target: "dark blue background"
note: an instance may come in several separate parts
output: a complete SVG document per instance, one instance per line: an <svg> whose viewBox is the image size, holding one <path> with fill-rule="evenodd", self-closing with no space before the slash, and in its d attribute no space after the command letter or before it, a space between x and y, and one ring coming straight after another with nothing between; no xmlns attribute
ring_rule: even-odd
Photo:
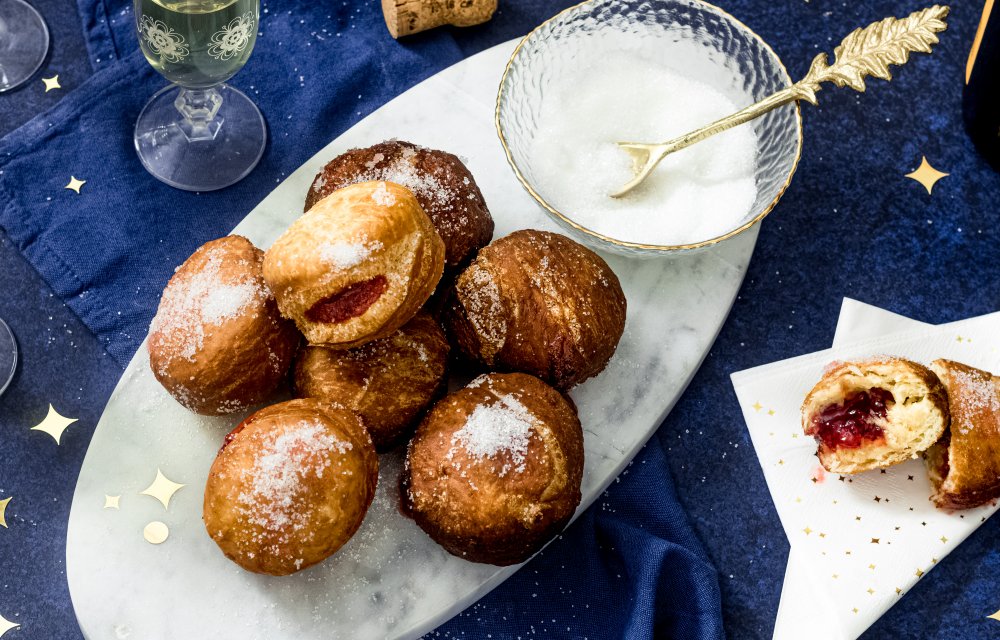
<svg viewBox="0 0 1000 640"><path fill-rule="evenodd" d="M728 379L732 371L828 347L842 297L852 296L928 322L944 322L996 310L1000 304L998 225L1000 178L976 156L960 125L960 99L965 60L981 3L957 6L934 56L917 56L890 85L875 79L861 98L849 90L824 89L818 107L804 106L805 142L800 168L781 204L763 225L754 259L728 322L687 392L648 446L619 481L555 544L503 586L438 631L443 637L587 637L712 636L717 632L716 589L721 588L721 612L730 638L770 637L788 550ZM6 513L10 529L0 529L0 614L22 625L9 638L78 638L64 574L65 526L75 481L89 437L122 368L140 341L171 269L201 242L225 233L281 179L324 144L403 89L471 54L524 32L571 2L546 0L501 0L501 10L489 24L465 30L442 29L397 43L386 35L377 2L266 3L258 49L234 83L255 97L269 121L271 142L260 167L242 184L214 195L181 194L144 175L131 150L131 122L161 81L137 55L126 1L34 0L54 31L53 52L43 76L59 73L64 90L43 93L40 81L0 98L0 157L0 311L22 342L23 363L13 386L0 400L0 499L14 495ZM870 630L870 638L971 638L1000 636L1000 624L984 617L1000 608L996 520L990 520L930 573ZM818 50L830 50L848 30L887 15L903 15L924 5L915 2L719 1L766 39L798 78ZM49 401L79 422L68 429L59 448L47 435L27 430L44 417ZM903 175L916 168L922 155L951 175L937 184L933 197ZM89 181L80 197L63 189L71 172Z"/></svg>

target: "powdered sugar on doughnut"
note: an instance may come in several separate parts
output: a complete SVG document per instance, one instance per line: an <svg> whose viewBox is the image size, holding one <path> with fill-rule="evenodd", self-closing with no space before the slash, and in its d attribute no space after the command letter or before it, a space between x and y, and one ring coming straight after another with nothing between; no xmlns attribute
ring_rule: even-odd
<svg viewBox="0 0 1000 640"><path fill-rule="evenodd" d="M270 531L297 530L307 523L309 515L297 507L305 490L303 481L311 476L322 477L325 469L330 466L330 454L334 451L342 455L353 448L352 443L336 439L320 421L302 421L264 446L252 469L244 472L244 479L249 478L249 490L240 493L238 500L244 514L249 522Z"/></svg>
<svg viewBox="0 0 1000 640"><path fill-rule="evenodd" d="M962 425L959 430L963 434L967 434L976 421L971 417L977 414L988 413L994 416L1000 416L1000 399L997 388L991 376L959 370L953 370L948 374L951 379L951 384L960 391L952 395L953 410L956 414L960 412L965 414L962 419L952 421L953 426L957 423ZM954 399L961 399L961 403L955 403Z"/></svg>
<svg viewBox="0 0 1000 640"><path fill-rule="evenodd" d="M489 358L502 349L506 340L507 326L498 286L488 270L473 264L467 272L469 274L470 286L460 286L459 291L461 301L470 322L479 336L485 340L486 344L482 345L484 351L483 356Z"/></svg>
<svg viewBox="0 0 1000 640"><path fill-rule="evenodd" d="M394 205L396 202L395 196L391 193L388 190L385 182L379 182L378 185L372 193L371 198L375 203L386 207Z"/></svg>
<svg viewBox="0 0 1000 640"><path fill-rule="evenodd" d="M501 453L509 453L510 463L505 463L498 474L502 477L513 467L514 471L519 473L524 471L526 456L534 422L534 416L518 399L511 395L501 395L494 404L477 406L467 419L465 425L452 436L452 448L447 455L449 459L453 458L455 447L461 446L468 455L478 459L495 457Z"/></svg>
<svg viewBox="0 0 1000 640"><path fill-rule="evenodd" d="M319 249L319 256L321 260L337 268L346 269L358 265L366 259L374 252L383 249L383 244L379 241L370 241L364 240L353 242L333 242L322 245Z"/></svg>
<svg viewBox="0 0 1000 640"><path fill-rule="evenodd" d="M166 288L157 313L151 325L151 332L165 334L178 347L174 355L193 361L204 344L206 327L217 326L236 318L250 305L267 297L267 291L262 282L252 276L240 282L227 282L222 279L223 252L217 248L208 252L205 267L182 281Z"/></svg>

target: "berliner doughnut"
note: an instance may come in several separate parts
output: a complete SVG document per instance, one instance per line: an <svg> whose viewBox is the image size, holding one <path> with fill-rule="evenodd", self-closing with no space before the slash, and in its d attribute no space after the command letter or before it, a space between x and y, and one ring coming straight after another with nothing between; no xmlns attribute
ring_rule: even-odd
<svg viewBox="0 0 1000 640"><path fill-rule="evenodd" d="M308 346L300 352L295 368L295 388L298 396L337 402L358 413L371 436L377 450L385 451L410 434L421 414L445 388L449 345L443 331L428 313L421 311L404 326L389 336L350 350L336 350L321 346Z"/></svg>
<svg viewBox="0 0 1000 640"><path fill-rule="evenodd" d="M287 575L320 562L337 551L357 531L373 499L378 477L378 460L373 445L359 418L347 409L312 399L297 399L264 408L244 420L226 438L210 470L205 491L203 518L208 533L227 557L249 571L273 575Z"/></svg>
<svg viewBox="0 0 1000 640"><path fill-rule="evenodd" d="M321 199L336 190L353 183L382 180L399 184L411 190L432 221L445 244L447 269L454 270L464 265L474 256L476 251L490 242L494 229L494 222L474 178L459 158L447 152L421 147L408 142L391 140L370 147L350 150L330 161L316 177L306 197L305 209L309 210Z"/></svg>
<svg viewBox="0 0 1000 640"><path fill-rule="evenodd" d="M591 250L559 234L533 230L521 230L495 241L480 251L477 257L457 279L445 316L446 329L463 355L489 368L530 373L564 391L602 371L614 353L625 327L626 300L617 277L604 260Z"/></svg>
<svg viewBox="0 0 1000 640"><path fill-rule="evenodd" d="M949 408L945 390L935 373L920 364L908 360L887 357L851 362L837 362L830 365L821 379L807 395L801 409L802 426L806 435L814 436L818 444L817 455L823 467L830 472L851 474L895 464L916 457L940 438L949 422Z"/></svg>
<svg viewBox="0 0 1000 640"><path fill-rule="evenodd" d="M932 499L937 507L948 509L972 508L1000 498L1000 378L988 372L956 362L941 359L931 363L931 368L937 375L947 391L951 417L950 426L942 438L927 451L926 461L934 492Z"/></svg>
<svg viewBox="0 0 1000 640"><path fill-rule="evenodd" d="M266 252L263 267L264 277L274 292L281 313L294 321L311 344L322 344L338 348L348 348L390 335L412 318L433 292L442 274L444 262L444 246L433 225L411 192L401 186L387 182L368 182L348 186L320 200L282 234Z"/></svg>
<svg viewBox="0 0 1000 640"><path fill-rule="evenodd" d="M293 325L280 316L274 299L262 276L263 253L242 236L228 236L204 244L178 268L164 289L157 312L151 324L148 345L151 369L159 382L183 406L201 414L223 414L243 410L266 399L285 379L300 338Z"/></svg>
<svg viewBox="0 0 1000 640"><path fill-rule="evenodd" d="M566 525L580 501L584 456L582 428L574 410L561 394L533 376L519 373L501 374L486 374L438 402L423 420L409 446L401 483L404 507L422 529L451 554L473 561L507 566L527 560Z"/></svg>

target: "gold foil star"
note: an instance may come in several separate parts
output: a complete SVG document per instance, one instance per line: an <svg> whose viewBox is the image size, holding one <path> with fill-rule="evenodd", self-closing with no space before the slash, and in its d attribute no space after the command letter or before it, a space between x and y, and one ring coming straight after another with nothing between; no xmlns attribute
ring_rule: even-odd
<svg viewBox="0 0 1000 640"><path fill-rule="evenodd" d="M902 594L902 590L898 587L897 586L895 590L897 595L901 595Z"/></svg>
<svg viewBox="0 0 1000 640"><path fill-rule="evenodd" d="M929 194L932 194L932 189L936 182L949 174L938 171L927 162L926 157L922 156L922 160L918 169L904 176L914 180L923 185Z"/></svg>
<svg viewBox="0 0 1000 640"><path fill-rule="evenodd" d="M754 408L754 410L759 412L763 407L764 406L759 403L759 400L752 405L752 408Z"/></svg>
<svg viewBox="0 0 1000 640"><path fill-rule="evenodd" d="M50 78L41 78L45 86L45 91L46 93L52 90L62 88L58 79L59 77L58 74Z"/></svg>
<svg viewBox="0 0 1000 640"><path fill-rule="evenodd" d="M860 609L854 608L852 609L853 613L858 614L859 610Z"/></svg>
<svg viewBox="0 0 1000 640"><path fill-rule="evenodd" d="M68 418L59 414L50 403L47 415L43 421L37 425L31 428L31 430L38 430L47 433L55 440L57 445L60 445L61 434L72 424L78 421L76 418Z"/></svg>
<svg viewBox="0 0 1000 640"><path fill-rule="evenodd" d="M925 574L924 573L922 570L918 569L915 573L916 577L920 578L921 577Z"/></svg>
<svg viewBox="0 0 1000 640"><path fill-rule="evenodd" d="M71 180L64 188L75 191L79 196L81 187L88 181L84 180L80 180L75 177L71 175Z"/></svg>
<svg viewBox="0 0 1000 640"><path fill-rule="evenodd" d="M870 595L874 595L875 591L874 589L870 587L867 591Z"/></svg>
<svg viewBox="0 0 1000 640"><path fill-rule="evenodd" d="M151 544L157 545L162 543L169 537L169 529L165 523L158 521L153 521L146 525L143 531L143 536L145 540Z"/></svg>
<svg viewBox="0 0 1000 640"><path fill-rule="evenodd" d="M119 503L120 499L120 495L111 496L106 494L105 497L104 509L120 509Z"/></svg>
<svg viewBox="0 0 1000 640"><path fill-rule="evenodd" d="M839 577L839 575L837 574L833 574L832 577L834 579L838 579Z"/></svg>
<svg viewBox="0 0 1000 640"><path fill-rule="evenodd" d="M808 527L808 526L803 529L803 530L806 535L810 535L812 532L811 528Z"/></svg>
<svg viewBox="0 0 1000 640"><path fill-rule="evenodd" d="M174 494L181 488L187 485L173 482L163 475L159 468L155 479L152 484L140 493L143 495L148 495L160 501L163 505L165 509L169 509L169 502Z"/></svg>
<svg viewBox="0 0 1000 640"><path fill-rule="evenodd" d="M20 625L12 622L0 615L0 637L4 636L7 632L13 629L20 627Z"/></svg>
<svg viewBox="0 0 1000 640"><path fill-rule="evenodd" d="M879 544L879 538L871 538L871 544Z"/></svg>
<svg viewBox="0 0 1000 640"><path fill-rule="evenodd" d="M768 413L769 416L771 416L775 415L775 410L773 409L769 409L767 413Z"/></svg>
<svg viewBox="0 0 1000 640"><path fill-rule="evenodd" d="M942 543L947 543L948 539L944 536L943 535L940 539Z"/></svg>
<svg viewBox="0 0 1000 640"><path fill-rule="evenodd" d="M12 497L8 497L0 501L0 526L3 526L4 528L8 528L5 518L5 511L8 504L12 499Z"/></svg>
<svg viewBox="0 0 1000 640"><path fill-rule="evenodd" d="M998 610L998 611L986 617L999 621L1000 621L1000 610Z"/></svg>
<svg viewBox="0 0 1000 640"><path fill-rule="evenodd" d="M867 567L870 568L868 569L875 570L876 566L875 564L871 564Z"/></svg>

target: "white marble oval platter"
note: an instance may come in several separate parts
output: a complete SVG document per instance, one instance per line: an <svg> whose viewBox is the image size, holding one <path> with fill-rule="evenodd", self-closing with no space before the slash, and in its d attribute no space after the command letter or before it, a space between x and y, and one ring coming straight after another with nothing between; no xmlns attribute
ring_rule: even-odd
<svg viewBox="0 0 1000 640"><path fill-rule="evenodd" d="M477 600L519 569L471 563L448 554L397 510L400 453L382 455L378 494L359 532L336 555L311 568L283 578L250 574L225 558L205 531L202 520L203 486L223 436L244 416L199 417L174 402L152 377L144 343L123 375L98 424L76 487L68 528L67 575L74 606L84 635L91 640L249 639L414 638L428 632ZM627 328L607 370L571 391L584 428L586 459L579 514L599 496L658 427L708 352L732 304L754 248L756 228L718 248L667 260L641 260L604 256L621 280L628 302ZM274 190L234 229L265 249L299 215L312 178L326 162L346 150L397 137L463 157L478 182L496 222L496 238L525 227L559 231L518 185L506 161L493 124L495 97L503 69L516 43L512 40L463 61L401 94L325 147ZM156 480L158 469L168 480L185 485L173 494L167 507L143 492ZM170 534L160 545L147 542L143 532L151 522L163 522ZM117 509L107 506L107 496L120 496Z"/></svg>

